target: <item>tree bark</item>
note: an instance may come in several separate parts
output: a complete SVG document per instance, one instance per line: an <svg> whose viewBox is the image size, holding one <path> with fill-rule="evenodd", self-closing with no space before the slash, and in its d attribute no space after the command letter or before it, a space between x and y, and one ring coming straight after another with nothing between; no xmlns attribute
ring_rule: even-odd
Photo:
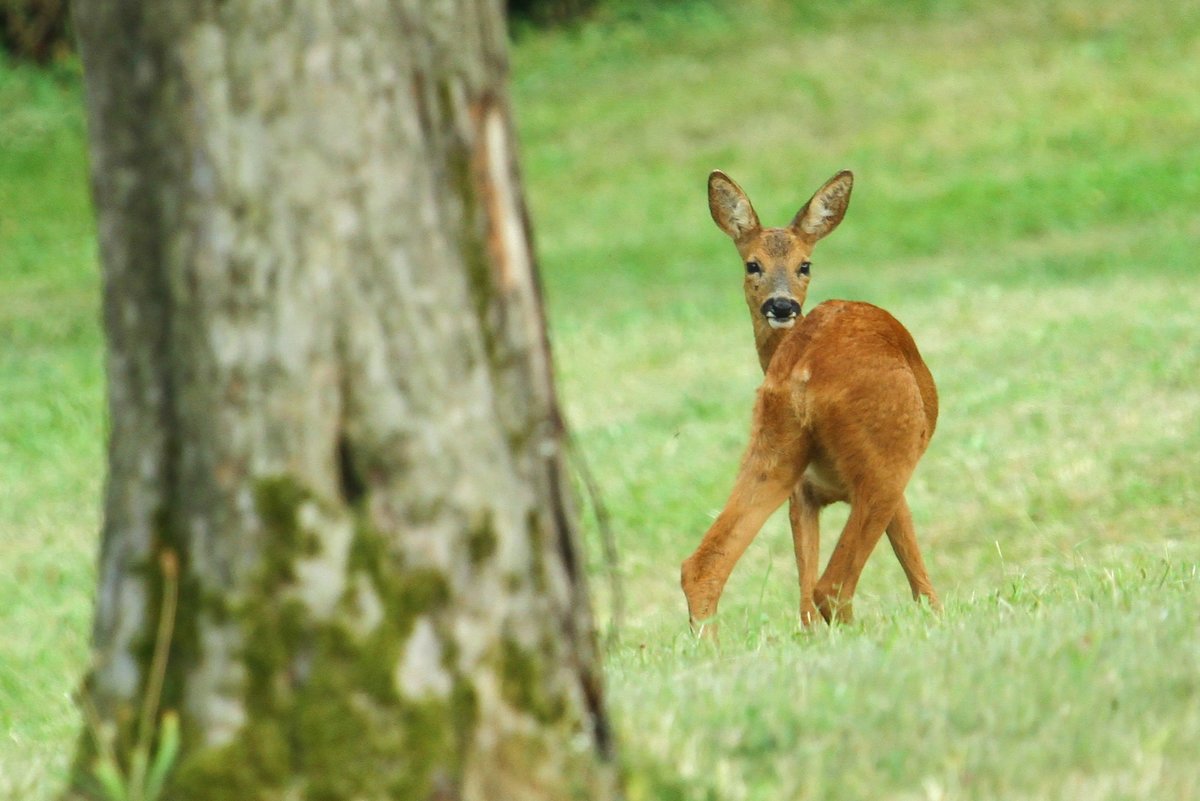
<svg viewBox="0 0 1200 801"><path fill-rule="evenodd" d="M416 0L355 2L115 0L73 4L86 81L94 191L103 264L111 434L91 667L82 696L124 770L129 771L145 697L156 694L151 659L167 583L156 568L163 552L177 556L179 601L157 708L178 712L183 740L163 797L174 799L605 799L618 795L582 566L564 474L561 431L508 109L506 39L498 2ZM83 737L67 796L101 798L92 777L97 740Z"/></svg>

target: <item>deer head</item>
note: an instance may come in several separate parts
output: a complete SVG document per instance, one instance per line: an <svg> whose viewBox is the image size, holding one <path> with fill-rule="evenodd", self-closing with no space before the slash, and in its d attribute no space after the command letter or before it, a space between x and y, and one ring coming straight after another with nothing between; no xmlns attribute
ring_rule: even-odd
<svg viewBox="0 0 1200 801"><path fill-rule="evenodd" d="M816 243L835 229L844 216L849 202L854 177L850 171L839 172L821 187L785 227L763 228L747 194L730 178L718 169L710 174L708 184L709 208L716 225L734 241L744 266L744 293L753 321L757 346L764 370L784 330L792 327L801 316L810 278L812 252Z"/></svg>

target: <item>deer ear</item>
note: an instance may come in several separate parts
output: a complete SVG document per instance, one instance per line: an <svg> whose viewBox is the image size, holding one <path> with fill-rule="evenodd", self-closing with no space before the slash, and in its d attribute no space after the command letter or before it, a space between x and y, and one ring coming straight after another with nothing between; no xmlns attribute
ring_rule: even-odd
<svg viewBox="0 0 1200 801"><path fill-rule="evenodd" d="M744 191L731 179L719 170L715 170L709 175L708 186L709 209L716 225L736 242L759 230L760 224L758 217Z"/></svg>
<svg viewBox="0 0 1200 801"><path fill-rule="evenodd" d="M814 242L824 237L833 231L843 219L849 203L853 182L853 174L847 170L843 170L825 183L796 215L791 224L802 236Z"/></svg>

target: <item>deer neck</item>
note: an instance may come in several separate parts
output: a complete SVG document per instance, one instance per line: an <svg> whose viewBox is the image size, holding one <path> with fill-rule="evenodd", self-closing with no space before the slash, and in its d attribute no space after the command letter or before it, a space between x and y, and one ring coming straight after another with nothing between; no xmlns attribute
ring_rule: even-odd
<svg viewBox="0 0 1200 801"><path fill-rule="evenodd" d="M752 310L752 319L756 348L762 369L765 373L776 350L783 339L795 326L791 328L781 329L772 328L758 312Z"/></svg>

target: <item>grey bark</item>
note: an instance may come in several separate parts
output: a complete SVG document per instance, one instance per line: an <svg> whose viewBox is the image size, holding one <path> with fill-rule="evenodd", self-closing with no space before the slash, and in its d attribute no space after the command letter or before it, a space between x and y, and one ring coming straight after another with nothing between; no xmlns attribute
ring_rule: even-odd
<svg viewBox="0 0 1200 801"><path fill-rule="evenodd" d="M617 793L587 597L564 478L562 438L506 96L506 38L496 2L323 2L119 0L74 4L85 74L94 192L103 265L111 435L91 667L83 693L127 765L146 685L164 582L155 567L162 551L178 554L181 598L159 707L179 712L184 748L172 771L166 797L183 799L384 798L609 798ZM97 798L89 774L95 744L84 736L68 796Z"/></svg>

